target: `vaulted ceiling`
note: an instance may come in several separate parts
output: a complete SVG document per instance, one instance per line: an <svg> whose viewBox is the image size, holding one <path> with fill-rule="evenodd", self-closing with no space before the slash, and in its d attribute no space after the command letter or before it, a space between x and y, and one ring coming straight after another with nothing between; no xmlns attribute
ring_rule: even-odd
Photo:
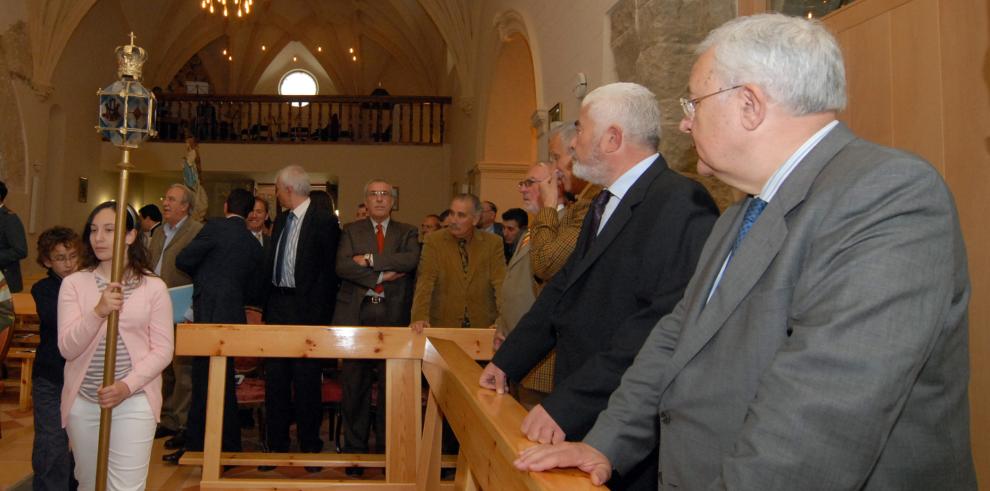
<svg viewBox="0 0 990 491"><path fill-rule="evenodd" d="M240 19L211 15L201 9L200 0L28 0L34 63L34 80L41 85L49 84L59 54L86 13L96 4L107 2L119 9L130 29L139 34L138 44L154 54L145 67L146 86L166 85L180 68L194 55L221 45L227 47L234 61L222 60L216 56L201 56L205 60L215 60L209 71L226 70L221 78L229 85L222 91L230 93L250 93L265 71L285 46L294 41L306 46L341 94L366 94L383 78L400 76L410 91L424 95L437 94L442 90L448 71L448 55L464 60L465 55L447 47L459 46L471 38L469 18L470 0L256 0L252 13ZM352 61L348 48L355 48L359 61ZM451 25L452 21L467 25ZM436 21L446 24L439 28Z"/></svg>

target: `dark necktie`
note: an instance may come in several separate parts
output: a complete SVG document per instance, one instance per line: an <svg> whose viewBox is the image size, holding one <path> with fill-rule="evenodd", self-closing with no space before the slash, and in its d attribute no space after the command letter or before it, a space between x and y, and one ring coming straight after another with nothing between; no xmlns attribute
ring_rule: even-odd
<svg viewBox="0 0 990 491"><path fill-rule="evenodd" d="M468 260L469 260L467 248L467 241L461 238L458 242L458 249L461 261L462 269L465 276L468 272ZM471 325L467 305L465 305L463 318L461 327L470 327Z"/></svg>
<svg viewBox="0 0 990 491"><path fill-rule="evenodd" d="M278 247L278 252L276 260L275 281L276 286L281 286L284 267L285 258L287 254L286 251L291 230L295 218L294 214L290 211L287 216L285 226L282 230L279 238Z"/></svg>
<svg viewBox="0 0 990 491"><path fill-rule="evenodd" d="M603 189L593 200L589 211L591 218L589 225L589 229L585 247L585 253L590 249L597 235L606 206L612 195L607 189Z"/></svg>
<svg viewBox="0 0 990 491"><path fill-rule="evenodd" d="M384 238L385 238L382 225L377 223L376 228L377 250L379 254L383 252L384 248ZM383 294L384 290L382 283L377 283L374 288L375 293L379 294Z"/></svg>

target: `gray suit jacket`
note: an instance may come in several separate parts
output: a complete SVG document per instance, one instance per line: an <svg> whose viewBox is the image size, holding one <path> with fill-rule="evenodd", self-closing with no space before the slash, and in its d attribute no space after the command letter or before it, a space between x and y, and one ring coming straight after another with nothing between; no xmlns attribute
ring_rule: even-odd
<svg viewBox="0 0 990 491"><path fill-rule="evenodd" d="M389 324L393 326L408 325L415 282L414 273L419 261L420 247L418 240L418 228L391 219L385 232L384 253L378 253L375 228L370 218L345 224L337 250L336 271L342 282L337 297L333 320L334 325L359 325L360 308L368 290L376 285L380 273L387 271L405 272L406 276L395 281L383 283L386 309ZM360 266L352 260L353 255L373 254L373 268Z"/></svg>
<svg viewBox="0 0 990 491"><path fill-rule="evenodd" d="M528 231L519 242L507 265L506 275L503 281L501 290L502 304L496 324L497 332L505 337L512 331L523 315L527 313L532 306L536 298L536 288L530 256L530 235Z"/></svg>
<svg viewBox="0 0 990 491"><path fill-rule="evenodd" d="M741 244L707 306L704 302L739 228L748 199L731 208L718 220L682 301L657 324L585 441L604 452L621 473L656 447L659 428L661 489L757 489L762 490L855 489L886 490L977 489L970 448L968 401L968 303L970 292L965 251L952 196L934 168L915 156L860 140L841 124L829 133L789 176Z"/></svg>

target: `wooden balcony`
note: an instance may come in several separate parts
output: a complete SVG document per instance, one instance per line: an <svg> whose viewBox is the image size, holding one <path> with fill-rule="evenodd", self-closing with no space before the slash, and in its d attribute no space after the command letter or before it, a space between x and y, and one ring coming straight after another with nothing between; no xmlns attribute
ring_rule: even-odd
<svg viewBox="0 0 990 491"><path fill-rule="evenodd" d="M446 111L451 102L451 97L391 96L312 96L163 94L158 96L156 111L157 141L181 143L188 132L202 142L243 143L328 144L335 143L389 145L442 145L444 141Z"/></svg>

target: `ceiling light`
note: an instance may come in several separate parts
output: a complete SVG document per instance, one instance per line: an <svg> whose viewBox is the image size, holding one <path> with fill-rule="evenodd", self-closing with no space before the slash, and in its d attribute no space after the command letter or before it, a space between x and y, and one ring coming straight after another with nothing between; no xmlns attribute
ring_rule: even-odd
<svg viewBox="0 0 990 491"><path fill-rule="evenodd" d="M352 56L352 60L356 62L357 61L357 57L356 56Z"/></svg>
<svg viewBox="0 0 990 491"><path fill-rule="evenodd" d="M354 53L354 48L349 48L349 53L352 54Z"/></svg>
<svg viewBox="0 0 990 491"><path fill-rule="evenodd" d="M211 14L215 13L215 5L222 9L222 13L224 17L229 17L228 3L231 3L235 13L238 18L242 18L251 12L251 7L253 6L254 0L197 0L203 10L208 10Z"/></svg>
<svg viewBox="0 0 990 491"><path fill-rule="evenodd" d="M293 62L297 62L297 57L295 56L293 56Z"/></svg>
<svg viewBox="0 0 990 491"><path fill-rule="evenodd" d="M261 48L262 51L266 51L267 47L266 49L266 45L262 45Z"/></svg>
<svg viewBox="0 0 990 491"><path fill-rule="evenodd" d="M320 46L318 46L318 52L322 52L322 47Z"/></svg>

